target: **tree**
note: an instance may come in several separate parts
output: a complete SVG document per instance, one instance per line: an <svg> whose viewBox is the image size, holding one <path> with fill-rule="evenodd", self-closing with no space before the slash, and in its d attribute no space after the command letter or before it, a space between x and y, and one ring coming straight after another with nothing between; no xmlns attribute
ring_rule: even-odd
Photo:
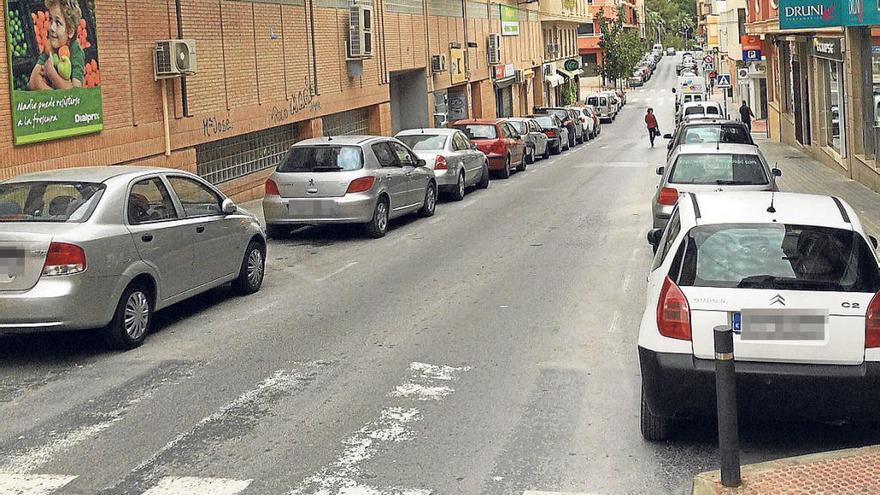
<svg viewBox="0 0 880 495"><path fill-rule="evenodd" d="M615 84L629 77L642 56L642 47L637 30L628 30L624 28L625 10L622 4L617 7L615 18L607 19L601 9L598 14L600 29L602 36L599 46L603 53L602 62L599 67L599 71L606 83L610 81Z"/></svg>
<svg viewBox="0 0 880 495"><path fill-rule="evenodd" d="M666 46L672 46L678 48L685 48L687 35L693 32L696 16L696 3L691 0L646 0L646 27L648 31L648 40L652 45L658 38Z"/></svg>

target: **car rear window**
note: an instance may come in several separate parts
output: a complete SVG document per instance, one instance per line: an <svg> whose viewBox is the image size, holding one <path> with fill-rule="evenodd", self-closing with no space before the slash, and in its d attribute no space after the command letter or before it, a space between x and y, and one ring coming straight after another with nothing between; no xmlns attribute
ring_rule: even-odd
<svg viewBox="0 0 880 495"><path fill-rule="evenodd" d="M751 137L744 127L736 125L702 125L686 127L683 132L682 143L687 144L712 143L718 143L753 144Z"/></svg>
<svg viewBox="0 0 880 495"><path fill-rule="evenodd" d="M508 122L515 130L521 134L528 134L528 130L526 122L522 121L508 121Z"/></svg>
<svg viewBox="0 0 880 495"><path fill-rule="evenodd" d="M534 118L538 123L540 125L544 128L551 128L556 126L553 118L549 116L539 116Z"/></svg>
<svg viewBox="0 0 880 495"><path fill-rule="evenodd" d="M85 182L67 182L33 181L0 184L0 222L41 222L74 223L86 221L96 206L105 189L105 184Z"/></svg>
<svg viewBox="0 0 880 495"><path fill-rule="evenodd" d="M447 135L428 134L413 134L409 135L399 135L395 137L413 150L419 151L424 150L440 150L445 148L447 137Z"/></svg>
<svg viewBox="0 0 880 495"><path fill-rule="evenodd" d="M595 97L590 97L587 99L587 103L588 105L597 106L599 105L599 98Z"/></svg>
<svg viewBox="0 0 880 495"><path fill-rule="evenodd" d="M772 223L768 224L728 224L699 226L690 230L680 249L681 261L679 284L685 286L785 290L802 290L876 293L880 287L880 271L867 243L861 235L853 231L826 227Z"/></svg>
<svg viewBox="0 0 880 495"><path fill-rule="evenodd" d="M705 108L705 113L708 115L720 115L720 111L717 107L711 106L709 106Z"/></svg>
<svg viewBox="0 0 880 495"><path fill-rule="evenodd" d="M762 164L758 155L723 153L697 153L693 154L682 154L677 157L670 175L669 182L677 184L727 185L765 185L769 183Z"/></svg>
<svg viewBox="0 0 880 495"><path fill-rule="evenodd" d="M698 115L696 114L702 115L706 113L706 110L701 106L693 106L695 107L690 107L685 109L684 113L686 114L684 115Z"/></svg>
<svg viewBox="0 0 880 495"><path fill-rule="evenodd" d="M469 124L465 125L460 125L455 127L465 133L471 140L488 139L495 139L498 137L496 127L490 124Z"/></svg>
<svg viewBox="0 0 880 495"><path fill-rule="evenodd" d="M277 172L332 172L357 170L363 168L363 155L360 147L354 146L325 146L294 146L288 153L284 160L277 168Z"/></svg>

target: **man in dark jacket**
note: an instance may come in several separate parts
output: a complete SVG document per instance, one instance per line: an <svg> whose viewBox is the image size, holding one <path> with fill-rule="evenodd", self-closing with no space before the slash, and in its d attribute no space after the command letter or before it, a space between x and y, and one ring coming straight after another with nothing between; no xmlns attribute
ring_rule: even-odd
<svg viewBox="0 0 880 495"><path fill-rule="evenodd" d="M742 105L739 109L741 120L747 127L751 132L751 120L755 117L752 111L745 100L742 101Z"/></svg>

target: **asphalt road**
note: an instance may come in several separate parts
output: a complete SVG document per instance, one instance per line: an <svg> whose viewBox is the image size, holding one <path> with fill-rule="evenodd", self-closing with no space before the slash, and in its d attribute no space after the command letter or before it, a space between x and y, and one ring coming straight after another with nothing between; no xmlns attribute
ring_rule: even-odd
<svg viewBox="0 0 880 495"><path fill-rule="evenodd" d="M365 240L352 229L308 228L269 246L267 279L261 293L240 299L222 288L158 314L159 327L142 348L126 353L108 353L91 332L0 338L0 493L52 494L419 494L522 494L530 491L611 494L685 493L695 472L716 468L713 423L701 420L681 429L676 441L654 444L643 441L638 428L640 382L636 348L637 324L644 306L645 277L651 254L643 236L650 226L650 199L657 181L653 169L665 162L665 142L650 150L642 118L647 105L656 109L663 132L672 131L673 60L668 56L645 89L631 91L627 107L598 139L468 195L463 202L440 204L434 218L397 221L383 240ZM877 429L813 424L747 422L741 427L744 462L880 442Z"/></svg>

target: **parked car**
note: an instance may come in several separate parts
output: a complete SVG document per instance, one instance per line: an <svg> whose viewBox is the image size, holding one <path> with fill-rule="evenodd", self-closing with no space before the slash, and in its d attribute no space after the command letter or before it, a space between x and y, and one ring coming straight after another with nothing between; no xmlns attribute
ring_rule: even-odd
<svg viewBox="0 0 880 495"><path fill-rule="evenodd" d="M668 47L666 50L666 55L670 56L674 56L676 53L676 49L673 47Z"/></svg>
<svg viewBox="0 0 880 495"><path fill-rule="evenodd" d="M584 105L585 113L591 116L594 122L593 131L593 137L597 137L601 132L601 122L598 113L594 107L590 105Z"/></svg>
<svg viewBox="0 0 880 495"><path fill-rule="evenodd" d="M737 144L755 145L748 128L741 121L719 120L699 120L683 123L677 127L675 133L666 133L663 137L669 140L668 147L668 156L681 145L699 144L706 143Z"/></svg>
<svg viewBox="0 0 880 495"><path fill-rule="evenodd" d="M632 75L628 80L629 87L639 87L643 86L645 81L643 71L635 70Z"/></svg>
<svg viewBox="0 0 880 495"><path fill-rule="evenodd" d="M782 176L780 170L770 168L762 153L756 146L737 144L711 144L682 145L669 158L665 167L659 167L656 172L661 178L652 202L653 228L664 228L680 195L685 192L754 191L777 191L776 177Z"/></svg>
<svg viewBox="0 0 880 495"><path fill-rule="evenodd" d="M24 175L0 182L0 308L0 333L13 333L101 328L108 344L117 349L130 349L141 345L153 326L154 312L230 281L238 294L252 294L261 288L265 271L266 237L255 216L241 208L202 178L178 170L122 166L71 168Z"/></svg>
<svg viewBox="0 0 880 495"><path fill-rule="evenodd" d="M681 106L676 116L676 124L686 121L690 121L703 118L716 119L721 118L726 119L721 106L718 102L712 101L701 101L686 103Z"/></svg>
<svg viewBox="0 0 880 495"><path fill-rule="evenodd" d="M452 127L461 131L487 156L489 169L505 179L509 177L513 169L524 171L527 165L525 157L526 153L526 146L518 132L508 123L503 119L469 119L453 122Z"/></svg>
<svg viewBox="0 0 880 495"><path fill-rule="evenodd" d="M575 144L577 144L585 142L584 135L583 122L580 113L576 110L570 107L565 107L575 125Z"/></svg>
<svg viewBox="0 0 880 495"><path fill-rule="evenodd" d="M580 135L579 130L579 122L574 119L567 109L563 107L537 107L534 109L536 114L541 114L543 113L556 115L560 120L562 124L568 131L568 142L566 148L574 147L579 141L578 136Z"/></svg>
<svg viewBox="0 0 880 495"><path fill-rule="evenodd" d="M534 163L537 157L545 158L549 156L548 145L548 138L541 129L538 123L533 118L508 118L507 120L521 136L527 147L527 152L526 159L527 163Z"/></svg>
<svg viewBox="0 0 880 495"><path fill-rule="evenodd" d="M568 148L569 139L568 138L568 131L557 116L552 114L544 114L531 116L539 126L541 130L548 139L547 154L558 154Z"/></svg>
<svg viewBox="0 0 880 495"><path fill-rule="evenodd" d="M581 124L582 136L582 141L584 142L588 141L594 137L595 127L594 120L591 113L588 112L586 108L578 106L571 106L570 109L574 111Z"/></svg>
<svg viewBox="0 0 880 495"><path fill-rule="evenodd" d="M880 384L880 276L875 239L867 235L854 209L839 198L788 193L715 193L682 195L666 231L653 230L647 235L656 252L647 281L647 303L639 326L638 349L641 373L641 431L644 438L653 441L670 439L675 419L693 415L715 416L715 365L714 328L723 325L733 329L737 406L741 417L876 421L880 408L875 394Z"/></svg>
<svg viewBox="0 0 880 495"><path fill-rule="evenodd" d="M459 201L464 198L467 188L473 186L488 187L489 181L488 159L460 130L452 129L428 128L430 129L412 129L399 132L395 137L414 151L418 158L425 160L428 166L433 166L434 174L440 192L449 194L453 200Z"/></svg>
<svg viewBox="0 0 880 495"><path fill-rule="evenodd" d="M385 236L390 219L417 212L422 216L428 217L434 214L437 196L437 184L433 170L409 148L398 139L373 136L338 136L308 139L294 144L265 184L265 195L262 203L269 237L281 237L287 235L293 225L326 224L361 224L369 237L377 238Z"/></svg>
<svg viewBox="0 0 880 495"><path fill-rule="evenodd" d="M601 121L608 123L613 122L616 116L615 107L610 98L609 95L602 93L593 93L595 94L588 95L585 101L587 105L595 108Z"/></svg>
<svg viewBox="0 0 880 495"><path fill-rule="evenodd" d="M704 93L678 93L675 97L675 116L677 120L678 114L682 105L693 102L701 102L706 100Z"/></svg>

